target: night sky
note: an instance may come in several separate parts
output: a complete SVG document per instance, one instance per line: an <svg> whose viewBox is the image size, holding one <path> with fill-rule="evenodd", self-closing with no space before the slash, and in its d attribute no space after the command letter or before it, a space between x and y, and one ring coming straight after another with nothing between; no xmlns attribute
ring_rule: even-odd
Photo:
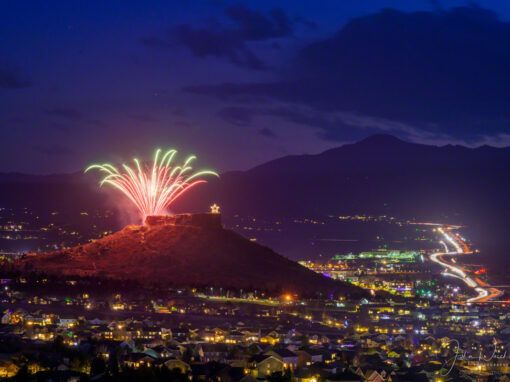
<svg viewBox="0 0 510 382"><path fill-rule="evenodd" d="M156 147L176 147L184 154L197 153L199 167L211 167L222 171L248 168L286 154L315 153L377 133L389 133L410 141L435 144L458 143L474 146L484 144L501 146L510 144L510 4L507 0L478 2L389 0L353 1L202 1L31 1L3 0L0 6L0 171L38 173L79 171L92 162L129 160L135 155L145 157Z"/></svg>

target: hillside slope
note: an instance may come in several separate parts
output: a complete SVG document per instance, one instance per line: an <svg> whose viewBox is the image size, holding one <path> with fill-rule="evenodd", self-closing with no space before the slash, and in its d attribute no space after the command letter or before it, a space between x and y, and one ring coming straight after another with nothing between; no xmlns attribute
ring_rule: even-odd
<svg viewBox="0 0 510 382"><path fill-rule="evenodd" d="M219 214L186 214L163 218L149 217L145 226L127 226L121 231L91 243L43 255L32 255L20 261L22 269L54 274L92 276L119 279L127 279L178 286L215 286L253 289L304 294L313 294L317 292L346 294L362 292L355 287L326 278L311 271L263 246L256 244L233 232L222 228Z"/></svg>

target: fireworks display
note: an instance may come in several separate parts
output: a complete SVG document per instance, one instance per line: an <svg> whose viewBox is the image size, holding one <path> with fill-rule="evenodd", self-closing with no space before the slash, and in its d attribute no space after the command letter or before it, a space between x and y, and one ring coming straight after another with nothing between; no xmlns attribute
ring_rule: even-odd
<svg viewBox="0 0 510 382"><path fill-rule="evenodd" d="M172 162L178 151L169 149L163 156L159 148L155 153L152 165L148 166L141 165L138 159L134 159L135 167L133 168L123 163L121 172L112 164L95 164L88 167L85 172L93 169L97 169L105 173L105 177L101 180L100 185L109 184L121 191L135 204L143 218L153 215L162 215L173 202L196 185L207 182L201 177L209 175L219 176L216 172L208 170L193 172L191 164L196 157L191 155L181 166L174 166Z"/></svg>

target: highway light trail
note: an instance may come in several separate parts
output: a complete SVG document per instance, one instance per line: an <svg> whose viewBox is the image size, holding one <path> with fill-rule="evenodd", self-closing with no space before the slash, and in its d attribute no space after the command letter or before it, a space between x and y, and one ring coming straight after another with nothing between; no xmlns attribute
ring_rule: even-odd
<svg viewBox="0 0 510 382"><path fill-rule="evenodd" d="M455 251L450 251L447 244L442 239L440 242L443 246L445 251L436 253L430 255L430 260L445 268L444 275L461 279L467 285L475 290L478 294L477 296L467 299L466 302L471 303L488 302L500 297L503 293L502 291L489 285L478 277L473 278L469 275L470 271L455 264L446 261L443 256L453 256L472 253L465 242L459 235L454 235L447 229L440 227L437 229L447 242L454 247Z"/></svg>
<svg viewBox="0 0 510 382"><path fill-rule="evenodd" d="M438 231L443 234L443 235L448 242L456 249L457 253L462 253L464 252L460 245L457 242L449 233L445 232L442 228L438 228Z"/></svg>
<svg viewBox="0 0 510 382"><path fill-rule="evenodd" d="M485 289L478 287L474 289L480 294L478 296L468 299L467 302L481 302L481 301L486 299L489 294L489 292Z"/></svg>

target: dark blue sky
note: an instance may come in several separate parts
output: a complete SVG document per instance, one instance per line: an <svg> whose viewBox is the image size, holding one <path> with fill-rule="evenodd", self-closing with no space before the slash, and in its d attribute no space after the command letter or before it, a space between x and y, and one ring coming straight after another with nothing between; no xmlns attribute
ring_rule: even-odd
<svg viewBox="0 0 510 382"><path fill-rule="evenodd" d="M510 7L509 1L482 1L470 6L464 1L262 1L21 1L7 0L0 3L0 171L43 173L80 170L91 162L129 160L135 155L144 157L156 147L174 147L185 153L197 153L201 165L223 170L244 169L286 154L314 153L376 133L387 132L412 141L439 144L449 143L506 145L510 143Z"/></svg>

